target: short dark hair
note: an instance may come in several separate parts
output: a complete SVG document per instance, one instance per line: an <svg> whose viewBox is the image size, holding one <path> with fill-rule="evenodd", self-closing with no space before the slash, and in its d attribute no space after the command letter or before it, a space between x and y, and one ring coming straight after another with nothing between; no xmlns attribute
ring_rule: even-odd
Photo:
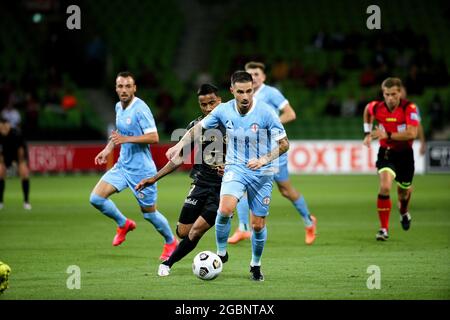
<svg viewBox="0 0 450 320"><path fill-rule="evenodd" d="M135 76L130 72L128 71L122 71L117 74L116 79L119 77L128 78L126 77L131 77L133 80L135 84L136 82Z"/></svg>
<svg viewBox="0 0 450 320"><path fill-rule="evenodd" d="M235 72L234 72L232 76L231 77L231 85L233 85L236 83L240 83L251 82L253 81L252 77L249 73L245 71L240 70Z"/></svg>
<svg viewBox="0 0 450 320"><path fill-rule="evenodd" d="M397 86L400 90L403 86L402 82L400 78L393 77L389 77L383 81L381 85L381 89L386 88L391 88Z"/></svg>
<svg viewBox="0 0 450 320"><path fill-rule="evenodd" d="M9 122L6 118L2 117L0 117L0 123L9 123Z"/></svg>
<svg viewBox="0 0 450 320"><path fill-rule="evenodd" d="M206 83L200 86L197 92L197 96L211 94L213 93L217 95L218 89L217 87L212 84Z"/></svg>
<svg viewBox="0 0 450 320"><path fill-rule="evenodd" d="M251 61L245 64L245 70L250 69L254 69L258 68L262 70L263 71L265 71L265 67L264 63L260 62Z"/></svg>

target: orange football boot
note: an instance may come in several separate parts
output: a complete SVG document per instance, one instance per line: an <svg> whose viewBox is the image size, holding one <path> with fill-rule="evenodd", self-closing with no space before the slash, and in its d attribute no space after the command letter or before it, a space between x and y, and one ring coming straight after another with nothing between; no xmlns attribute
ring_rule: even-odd
<svg viewBox="0 0 450 320"><path fill-rule="evenodd" d="M159 259L162 261L164 261L168 259L176 249L179 242L178 241L175 237L174 240L172 243L168 244L167 243L164 245L162 253Z"/></svg>
<svg viewBox="0 0 450 320"><path fill-rule="evenodd" d="M127 219L125 225L122 227L118 227L117 230L116 234L113 240L113 246L117 246L124 242L126 238L126 234L130 231L134 230L136 228L136 224L133 220Z"/></svg>
<svg viewBox="0 0 450 320"><path fill-rule="evenodd" d="M313 223L311 226L307 227L305 227L305 243L308 245L312 245L315 240L316 236L316 232L317 220L314 216L311 215L310 217Z"/></svg>
<svg viewBox="0 0 450 320"><path fill-rule="evenodd" d="M231 244L235 244L243 240L245 240L251 238L251 231L241 231L240 229L236 229L236 230L233 235L229 238L228 238L227 242Z"/></svg>

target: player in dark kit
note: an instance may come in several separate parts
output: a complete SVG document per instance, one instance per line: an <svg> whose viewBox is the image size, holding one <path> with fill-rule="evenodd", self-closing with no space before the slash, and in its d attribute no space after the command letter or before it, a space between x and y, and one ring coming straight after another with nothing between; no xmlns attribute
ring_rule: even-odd
<svg viewBox="0 0 450 320"><path fill-rule="evenodd" d="M169 258L160 265L158 271L158 276L169 276L172 265L181 259L194 249L205 232L214 226L220 199L220 190L223 172L224 157L225 128L220 126L216 129L208 130L203 130L200 140L201 147L199 147L195 153L195 163L191 172L190 176L193 180L190 191L186 198L179 217L179 221L177 225L176 233L182 240L176 249ZM190 123L187 129L191 128L213 110L217 105L221 103L221 99L217 94L218 89L214 86L210 84L203 84L197 92L199 104L203 115ZM140 190L154 183L166 175L174 171L181 165L183 160L181 155L175 159L170 160L155 176L143 180L136 186L136 190Z"/></svg>
<svg viewBox="0 0 450 320"><path fill-rule="evenodd" d="M385 101L372 101L365 108L363 117L365 137L364 144L369 147L372 139L380 139L380 147L376 164L378 171L380 184L377 204L377 208L381 227L375 238L382 241L388 240L389 217L392 205L390 198L390 192L393 180L397 181L397 190L402 229L406 230L410 229L411 218L408 207L412 191L412 182L414 174L414 159L412 145L418 133L419 117L415 104L407 100L401 98L402 81L398 78L387 78L381 85ZM375 119L379 124L372 132L371 119Z"/></svg>
<svg viewBox="0 0 450 320"><path fill-rule="evenodd" d="M16 162L18 168L18 172L22 182L22 187L24 199L24 209L31 210L31 205L29 202L29 193L30 185L29 180L28 155L26 143L21 133L12 127L8 121L0 117L0 209L3 209L3 200L5 185L5 180L7 169Z"/></svg>

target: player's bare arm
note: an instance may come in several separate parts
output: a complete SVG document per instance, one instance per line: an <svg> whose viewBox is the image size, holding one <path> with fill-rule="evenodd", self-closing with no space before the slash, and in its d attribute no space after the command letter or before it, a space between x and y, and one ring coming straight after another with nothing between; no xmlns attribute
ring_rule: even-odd
<svg viewBox="0 0 450 320"><path fill-rule="evenodd" d="M283 124L291 122L295 120L296 119L296 115L295 111L289 103L281 110L281 113L279 118L281 123Z"/></svg>
<svg viewBox="0 0 450 320"><path fill-rule="evenodd" d="M283 138L278 141L278 146L272 150L272 151L261 157L257 159L252 159L248 161L247 167L253 170L256 170L269 163L284 153L288 151L289 147L289 142L287 138L287 137Z"/></svg>
<svg viewBox="0 0 450 320"><path fill-rule="evenodd" d="M223 165L219 165L216 167L217 173L219 176L223 176L225 171L225 166Z"/></svg>
<svg viewBox="0 0 450 320"><path fill-rule="evenodd" d="M420 141L420 149L419 151L421 155L424 155L426 151L426 140L423 127L421 123L420 122L418 128L418 132L417 136Z"/></svg>
<svg viewBox="0 0 450 320"><path fill-rule="evenodd" d="M202 127L201 122L199 122L186 132L186 133L178 143L174 146L168 149L166 153L166 157L170 160L181 154L183 148L188 145L195 141L201 136Z"/></svg>
<svg viewBox="0 0 450 320"><path fill-rule="evenodd" d="M107 163L107 158L109 154L113 151L114 147L114 142L110 140L109 142L101 152L95 157L94 162L97 165L101 165Z"/></svg>
<svg viewBox="0 0 450 320"><path fill-rule="evenodd" d="M152 185L158 181L165 176L171 173L181 166L183 162L182 157L178 156L171 160L152 177L141 180L135 187L135 190L139 191L147 187Z"/></svg>
<svg viewBox="0 0 450 320"><path fill-rule="evenodd" d="M373 116L369 114L369 107L367 104L366 106L363 113L363 123L365 136L363 142L363 143L366 147L370 148L372 138L370 133L372 129L373 120Z"/></svg>
<svg viewBox="0 0 450 320"><path fill-rule="evenodd" d="M387 139L399 141L405 141L412 140L416 138L418 133L418 127L416 126L408 125L405 131L403 132L394 132L390 133L377 127L371 132L370 136L374 139Z"/></svg>
<svg viewBox="0 0 450 320"><path fill-rule="evenodd" d="M126 143L148 144L154 144L159 142L159 136L157 132L153 132L138 136L125 136L120 134L116 131L113 131L111 135L111 141L113 141L115 145L120 145Z"/></svg>

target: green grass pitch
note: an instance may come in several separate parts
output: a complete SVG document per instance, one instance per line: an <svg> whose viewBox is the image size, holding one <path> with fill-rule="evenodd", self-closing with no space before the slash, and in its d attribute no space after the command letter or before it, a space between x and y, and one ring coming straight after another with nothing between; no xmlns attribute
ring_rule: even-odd
<svg viewBox="0 0 450 320"><path fill-rule="evenodd" d="M266 282L256 283L249 280L249 263L251 255L251 245L249 241L228 247L230 259L220 276L212 281L201 281L192 274L191 265L194 255L201 250L215 250L214 229L210 230L192 253L174 266L169 277L159 278L156 274L163 241L150 224L142 218L136 203L129 190L112 197L123 213L137 222L137 227L120 247L112 247L111 243L115 232L115 224L89 205L89 195L99 176L69 176L33 177L31 181L31 197L33 208L31 212L23 210L20 182L17 178L6 179L5 208L0 211L0 260L11 266L10 285L0 299L256 299L450 299L450 176L440 175L415 176L415 188L410 208L413 219L411 229L406 233L400 226L395 193L391 194L394 209L390 221L390 239L386 242L375 242L378 221L375 205L378 183L377 176L293 176L292 181L305 196L311 210L318 218L318 238L313 246L305 246L303 222L291 204L274 191L268 222L268 239L262 259ZM169 176L159 183L159 209L167 216L173 230L190 183L188 175L180 173ZM70 290L66 284L68 278L67 267L77 265L81 271L81 288ZM366 283L370 275L366 269L372 265L379 266L381 273L381 288L369 290ZM232 231L237 224L233 221Z"/></svg>

